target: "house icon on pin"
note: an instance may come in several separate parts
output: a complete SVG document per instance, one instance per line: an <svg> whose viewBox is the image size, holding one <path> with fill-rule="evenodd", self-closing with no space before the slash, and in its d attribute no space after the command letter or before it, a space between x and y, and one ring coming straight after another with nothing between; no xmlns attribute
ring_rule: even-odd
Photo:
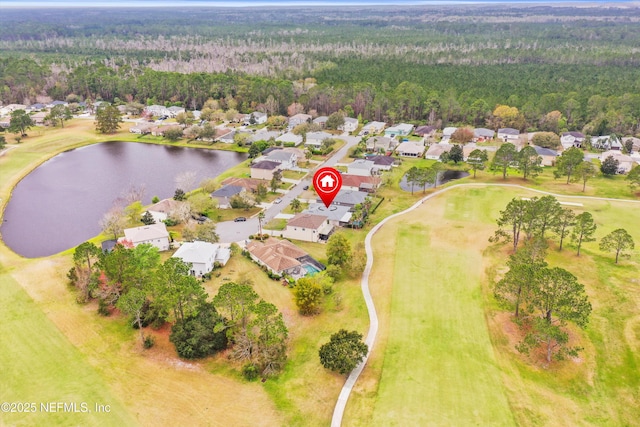
<svg viewBox="0 0 640 427"><path fill-rule="evenodd" d="M335 179L333 178L329 175L326 175L320 179L321 186L324 188L333 188L335 184Z"/></svg>

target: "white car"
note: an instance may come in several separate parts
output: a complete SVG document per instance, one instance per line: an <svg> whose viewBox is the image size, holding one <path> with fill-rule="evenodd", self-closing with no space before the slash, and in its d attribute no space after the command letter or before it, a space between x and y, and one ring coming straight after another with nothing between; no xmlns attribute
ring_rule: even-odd
<svg viewBox="0 0 640 427"><path fill-rule="evenodd" d="M276 204L280 204L282 201L282 199L280 198L278 198L272 203Z"/></svg>

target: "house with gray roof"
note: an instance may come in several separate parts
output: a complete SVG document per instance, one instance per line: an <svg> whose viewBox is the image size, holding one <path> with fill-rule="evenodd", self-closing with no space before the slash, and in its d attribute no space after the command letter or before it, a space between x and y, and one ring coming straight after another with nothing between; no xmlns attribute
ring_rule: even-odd
<svg viewBox="0 0 640 427"><path fill-rule="evenodd" d="M413 125L405 123L401 123L399 124L385 129L385 136L393 138L397 136L408 136L413 131L414 127Z"/></svg>
<svg viewBox="0 0 640 427"><path fill-rule="evenodd" d="M276 141L282 142L284 144L288 144L293 143L295 147L296 146L300 145L303 141L303 136L301 135L297 135L291 132L287 132L276 138Z"/></svg>
<svg viewBox="0 0 640 427"><path fill-rule="evenodd" d="M519 139L520 135L520 131L516 129L512 128L500 128L497 134L497 138L505 142L517 142Z"/></svg>
<svg viewBox="0 0 640 427"><path fill-rule="evenodd" d="M425 148L422 142L412 141L408 141L400 144L396 147L396 152L399 156L408 157L422 157L425 151Z"/></svg>
<svg viewBox="0 0 640 427"><path fill-rule="evenodd" d="M322 127L323 129L326 127L327 119L328 121L328 116L319 116L314 119L313 118L313 123L318 125Z"/></svg>
<svg viewBox="0 0 640 427"><path fill-rule="evenodd" d="M344 119L344 124L338 127L338 130L341 130L345 132L353 132L358 128L359 124L358 120L356 118L346 117Z"/></svg>
<svg viewBox="0 0 640 427"><path fill-rule="evenodd" d="M267 160L263 160L255 163L250 166L251 178L258 179L267 180L271 180L275 171L280 169L281 164L277 162Z"/></svg>
<svg viewBox="0 0 640 427"><path fill-rule="evenodd" d="M366 149L367 151L376 153L380 152L384 153L392 151L397 146L397 141L394 139L382 136L370 137L372 138L367 139L366 144Z"/></svg>
<svg viewBox="0 0 640 427"><path fill-rule="evenodd" d="M333 205L353 207L364 202L368 196L368 193L363 192L355 190L348 190L340 190L333 200L331 204ZM321 199L317 199L317 203L321 203Z"/></svg>
<svg viewBox="0 0 640 427"><path fill-rule="evenodd" d="M321 147L323 141L329 138L333 138L333 135L323 131L318 132L310 132L306 134L306 139L305 146L310 147L317 149Z"/></svg>
<svg viewBox="0 0 640 427"><path fill-rule="evenodd" d="M495 133L493 130L485 128L476 128L475 130L474 128L474 133L473 142L482 142L494 139Z"/></svg>
<svg viewBox="0 0 640 427"><path fill-rule="evenodd" d="M218 207L222 209L227 209L231 207L231 198L245 191L244 187L237 185L226 185L215 191L210 196L218 202Z"/></svg>
<svg viewBox="0 0 640 427"><path fill-rule="evenodd" d="M267 155L264 160L274 162L280 163L280 169L291 169L295 167L297 163L297 158L296 154L288 151L282 150L274 150Z"/></svg>
<svg viewBox="0 0 640 427"><path fill-rule="evenodd" d="M288 125L289 129L291 129L298 125L306 123L310 123L312 120L312 116L307 114L299 113L289 118Z"/></svg>
<svg viewBox="0 0 640 427"><path fill-rule="evenodd" d="M534 145L532 145L536 152L542 159L541 166L554 166L557 158L560 155L554 150Z"/></svg>
<svg viewBox="0 0 640 427"><path fill-rule="evenodd" d="M327 217L329 223L335 226L345 226L350 222L352 215L350 206L331 205L327 208L323 203L311 203L303 213L323 216Z"/></svg>
<svg viewBox="0 0 640 427"><path fill-rule="evenodd" d="M117 241L124 244L129 243L136 247L142 244L150 244L155 247L160 251L164 251L170 249L169 240L169 234L164 223L155 223L157 224L146 225L138 227L130 228L124 230L125 236Z"/></svg>
<svg viewBox="0 0 640 427"><path fill-rule="evenodd" d="M584 134L580 132L576 131L566 132L562 133L560 141L561 141L561 144L565 150L572 147L576 147L580 148L584 142L586 138Z"/></svg>
<svg viewBox="0 0 640 427"><path fill-rule="evenodd" d="M387 171L391 169L397 160L390 156L382 155L378 155L374 156L370 156L366 159L374 162L374 167L379 170L383 170Z"/></svg>
<svg viewBox="0 0 640 427"><path fill-rule="evenodd" d="M382 132L386 126L386 122L373 121L372 122L366 123L362 128L359 134L361 136L370 135L374 135L378 134Z"/></svg>
<svg viewBox="0 0 640 427"><path fill-rule="evenodd" d="M361 159L356 159L355 161L347 165L348 170L348 174L352 175L367 176L371 176L377 174L378 170L375 166L374 162L369 160Z"/></svg>

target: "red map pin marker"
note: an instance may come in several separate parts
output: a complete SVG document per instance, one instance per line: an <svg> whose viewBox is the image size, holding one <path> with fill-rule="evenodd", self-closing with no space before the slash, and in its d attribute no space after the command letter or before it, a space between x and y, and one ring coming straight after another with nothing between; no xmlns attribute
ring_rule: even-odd
<svg viewBox="0 0 640 427"><path fill-rule="evenodd" d="M331 203L342 187L342 176L335 168L329 167L325 167L318 169L313 178L313 185L315 190L327 208L329 207Z"/></svg>

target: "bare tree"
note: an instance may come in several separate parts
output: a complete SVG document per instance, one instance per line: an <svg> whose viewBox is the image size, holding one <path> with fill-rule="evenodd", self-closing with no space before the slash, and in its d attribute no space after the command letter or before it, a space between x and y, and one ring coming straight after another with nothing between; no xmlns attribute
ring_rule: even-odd
<svg viewBox="0 0 640 427"><path fill-rule="evenodd" d="M126 226L127 218L124 208L116 205L103 215L102 219L100 220L99 224L103 233L107 235L113 235L114 240L117 240L118 236L123 233L124 227Z"/></svg>
<svg viewBox="0 0 640 427"><path fill-rule="evenodd" d="M194 187L196 180L196 172L192 171L186 171L179 174L175 177L175 183L177 188L181 189L186 192L191 191Z"/></svg>

